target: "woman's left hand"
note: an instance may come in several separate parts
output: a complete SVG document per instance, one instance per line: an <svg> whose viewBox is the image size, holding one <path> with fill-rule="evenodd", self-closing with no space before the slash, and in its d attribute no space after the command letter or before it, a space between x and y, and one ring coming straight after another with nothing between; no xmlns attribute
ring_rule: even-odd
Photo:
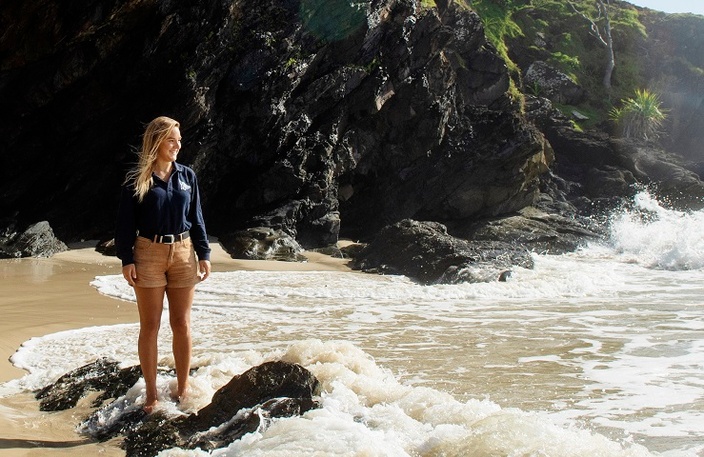
<svg viewBox="0 0 704 457"><path fill-rule="evenodd" d="M199 260L199 272L200 280L203 281L209 277L211 270L211 265L210 261L206 260Z"/></svg>

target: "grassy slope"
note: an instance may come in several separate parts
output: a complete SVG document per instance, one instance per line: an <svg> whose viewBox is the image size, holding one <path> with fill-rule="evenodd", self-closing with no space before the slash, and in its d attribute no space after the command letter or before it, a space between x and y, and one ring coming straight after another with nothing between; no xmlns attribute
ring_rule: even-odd
<svg viewBox="0 0 704 457"><path fill-rule="evenodd" d="M616 67L612 77L612 87L609 91L603 87L602 82L606 61L606 50L589 32L589 24L585 18L576 13L566 0L471 0L470 5L482 18L489 38L508 61L514 81L526 93L539 93L540 88L522 87L521 74L532 61L543 60L567 74L586 89L589 95L588 100L578 107L562 106L566 112L576 108L591 118L581 124L582 128L589 128L607 119L609 110L622 99L633 96L635 90L646 88L658 92L660 81L667 78L667 66L654 71L652 43L648 43L648 35L655 25L666 22L694 20L700 27L704 27L704 18L688 15L666 15L649 10L638 8L624 1L611 0L608 5L615 51ZM597 21L596 0L571 0L575 7L602 26L603 21ZM695 76L702 73L699 63L686 55L678 56L678 61L684 60L689 71Z"/></svg>

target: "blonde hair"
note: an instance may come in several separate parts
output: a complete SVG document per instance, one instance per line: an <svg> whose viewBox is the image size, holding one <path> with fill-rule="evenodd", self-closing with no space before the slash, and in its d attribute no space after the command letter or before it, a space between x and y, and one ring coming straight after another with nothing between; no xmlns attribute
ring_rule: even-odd
<svg viewBox="0 0 704 457"><path fill-rule="evenodd" d="M180 127L179 122L166 116L161 116L154 119L148 124L142 137L142 147L138 152L139 156L138 165L127 174L124 184L134 183L135 195L140 203L153 184L152 171L153 166L157 158L157 154L159 146L168 136L174 127Z"/></svg>

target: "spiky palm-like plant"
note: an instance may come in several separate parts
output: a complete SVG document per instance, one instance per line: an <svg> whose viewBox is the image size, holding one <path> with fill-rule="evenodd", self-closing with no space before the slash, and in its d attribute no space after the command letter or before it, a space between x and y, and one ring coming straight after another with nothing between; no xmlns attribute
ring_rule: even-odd
<svg viewBox="0 0 704 457"><path fill-rule="evenodd" d="M622 100L622 106L612 108L609 114L611 119L616 123L620 130L621 135L626 138L634 138L648 140L653 140L658 138L661 133L661 128L666 118L666 111L661 107L661 103L658 95L645 89L641 90L636 90L635 97Z"/></svg>

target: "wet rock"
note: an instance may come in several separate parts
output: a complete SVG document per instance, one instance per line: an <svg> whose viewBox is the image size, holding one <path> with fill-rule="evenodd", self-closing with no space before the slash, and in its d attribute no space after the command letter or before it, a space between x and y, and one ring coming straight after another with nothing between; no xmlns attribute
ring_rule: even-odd
<svg viewBox="0 0 704 457"><path fill-rule="evenodd" d="M240 375L234 377L231 381L216 392L213 396L211 404L199 410L197 414L190 416L184 421L184 429L197 430L201 431L232 418L233 414L243 408L250 408L260 405L273 398L304 398L311 399L317 392L319 388L319 382L310 372L299 365L278 361L264 363L252 368Z"/></svg>
<svg viewBox="0 0 704 457"><path fill-rule="evenodd" d="M35 393L35 398L40 401L40 411L55 411L68 409L76 406L77 402L91 391L104 391L94 402L94 406L98 406L104 401L110 398L117 398L125 394L130 387L135 384L141 375L140 367L119 368L119 363L105 358L101 358L92 363L83 366L63 375L58 380Z"/></svg>
<svg viewBox="0 0 704 457"><path fill-rule="evenodd" d="M144 422L127 433L123 445L128 457L149 456L155 455L161 450L176 446L188 449L198 448L209 450L225 446L244 435L267 425L270 420L276 417L288 417L301 414L318 406L313 397L318 393L319 383L312 374L299 365L274 360L255 367L235 377L215 393L210 404L190 416L171 420L160 415L149 416Z"/></svg>
<svg viewBox="0 0 704 457"><path fill-rule="evenodd" d="M529 253L523 246L512 243L496 241L470 241L449 235L446 226L433 222L422 222L411 220L404 220L386 227L354 259L353 268L369 272L404 275L422 284L427 284L494 281L507 277L505 272L517 266L531 269L534 263Z"/></svg>
<svg viewBox="0 0 704 457"><path fill-rule="evenodd" d="M336 245L332 246L329 246L313 249L311 251L326 255L335 258L345 259L349 259L350 255L345 247L341 248Z"/></svg>
<svg viewBox="0 0 704 457"><path fill-rule="evenodd" d="M529 251L544 254L560 254L573 251L591 241L599 241L605 238L604 227L589 218L580 217L576 214L565 211L570 216L564 216L557 213L547 213L535 207L528 207L511 216L477 222L464 226L458 223L449 226L454 236L474 241L500 241L523 247Z"/></svg>
<svg viewBox="0 0 704 457"><path fill-rule="evenodd" d="M687 210L698 210L704 206L704 185L694 166L680 156L665 151L651 143L630 139L618 139L598 131L577 131L570 124L569 120L557 110L548 100L529 96L526 105L526 116L540 128L550 146L555 152L556 158L550 172L541 176L541 196L534 202L547 197L558 203L573 207L565 212L556 206L542 207L548 212L556 211L556 215L570 218L572 211L599 217L604 213L621 207L639 191L647 188L666 205Z"/></svg>
<svg viewBox="0 0 704 457"><path fill-rule="evenodd" d="M352 243L339 249L342 251L344 257L353 259L356 258L366 245L366 243Z"/></svg>
<svg viewBox="0 0 704 457"><path fill-rule="evenodd" d="M462 2L423 2L387 0L354 4L345 1L306 3L311 10L301 15L302 1L204 0L197 2L128 2L95 1L85 7L59 0L19 2L6 10L0 99L7 100L0 115L0 150L8 152L0 185L1 214L16 214L21 221L49 220L62 240L105 239L113 232L120 183L134 159L129 146L137 146L145 122L163 112L180 120L189 144L179 158L198 172L209 233L221 237L252 226L284 232L305 249L335 245L339 236L367 241L384 227L404 219L469 222L510 216L532 205L570 219L569 213L617 206L634 193L637 185L649 185L672 201L695 205L703 186L655 147L629 153L607 135L578 132L541 94L566 103L579 101L583 89L546 63L565 32L558 27L527 37L507 38L511 58L524 72L525 111L510 89L513 73L487 40L480 17ZM651 39L621 44L645 50L642 64L651 81L661 81L670 113L666 127L674 132L666 144L699 161L704 107L701 94L700 53L696 53L702 22L672 14L665 20L642 14ZM243 258L269 258L271 252L267 244L241 247ZM523 8L516 16L550 22L550 16L536 16L538 8ZM23 256L22 251L2 249L2 256ZM296 248L282 255L297 261Z"/></svg>
<svg viewBox="0 0 704 457"><path fill-rule="evenodd" d="M138 405L128 405L122 396L139 380L141 373L139 366L119 369L119 363L105 359L100 359L70 372L36 394L42 410L60 410L74 407L79 399L91 391L104 391L92 404L97 408L109 398L116 399L93 412L78 428L93 438L103 441L122 435L124 439L122 445L128 456L141 457L154 456L162 450L177 446L181 448L211 450L226 446L243 435L266 427L273 418L299 415L319 406L315 398L319 393L319 382L309 371L299 365L280 361L266 362L234 377L214 394L210 404L190 416L171 417L160 411L147 415Z"/></svg>
<svg viewBox="0 0 704 457"><path fill-rule="evenodd" d="M614 140L615 150L625 164L625 168L662 199L664 203L678 209L689 210L701 210L704 206L704 183L696 173L688 168L688 164L680 156L666 153L650 144L626 140Z"/></svg>
<svg viewBox="0 0 704 457"><path fill-rule="evenodd" d="M215 430L195 433L190 437L182 447L190 449L198 448L209 451L226 446L244 435L267 427L270 422L275 418L291 417L300 415L319 406L312 398L288 398L276 398L266 401L259 406L247 409L240 414L236 419Z"/></svg>

